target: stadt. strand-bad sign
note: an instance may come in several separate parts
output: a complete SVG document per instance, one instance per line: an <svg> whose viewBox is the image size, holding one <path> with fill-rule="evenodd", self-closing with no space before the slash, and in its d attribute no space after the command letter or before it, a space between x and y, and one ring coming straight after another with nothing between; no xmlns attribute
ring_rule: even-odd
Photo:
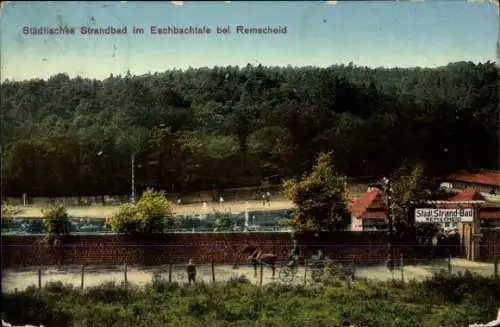
<svg viewBox="0 0 500 327"><path fill-rule="evenodd" d="M473 222L474 210L465 208L451 209L443 209L423 208L415 209L415 222L432 223L448 223L446 222L454 223Z"/></svg>

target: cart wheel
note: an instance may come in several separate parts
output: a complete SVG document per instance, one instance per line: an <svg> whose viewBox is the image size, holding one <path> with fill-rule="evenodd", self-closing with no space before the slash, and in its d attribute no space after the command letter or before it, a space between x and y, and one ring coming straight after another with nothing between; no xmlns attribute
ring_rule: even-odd
<svg viewBox="0 0 500 327"><path fill-rule="evenodd" d="M279 272L279 277L281 281L285 283L289 283L293 280L294 276L294 274L291 268L287 266L286 267L282 267Z"/></svg>

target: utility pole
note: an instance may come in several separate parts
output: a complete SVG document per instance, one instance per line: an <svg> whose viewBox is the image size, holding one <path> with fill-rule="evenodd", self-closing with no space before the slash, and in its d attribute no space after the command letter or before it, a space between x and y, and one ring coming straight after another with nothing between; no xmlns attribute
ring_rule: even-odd
<svg viewBox="0 0 500 327"><path fill-rule="evenodd" d="M131 202L134 203L136 202L135 185L135 157L134 153L132 153L131 158Z"/></svg>
<svg viewBox="0 0 500 327"><path fill-rule="evenodd" d="M0 144L0 183L1 181L0 190L0 201L4 202L4 190L5 174L4 159L3 144Z"/></svg>
<svg viewBox="0 0 500 327"><path fill-rule="evenodd" d="M393 241L393 222L392 207L391 194L392 188L390 179L384 177L383 181L385 186L385 191L387 208L388 222L388 252L389 258L388 267L391 272L394 270L394 264Z"/></svg>

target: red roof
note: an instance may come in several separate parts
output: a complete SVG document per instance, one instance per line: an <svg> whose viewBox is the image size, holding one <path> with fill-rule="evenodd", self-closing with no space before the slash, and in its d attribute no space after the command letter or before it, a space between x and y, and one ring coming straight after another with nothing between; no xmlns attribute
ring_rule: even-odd
<svg viewBox="0 0 500 327"><path fill-rule="evenodd" d="M366 193L362 196L349 204L348 209L353 216L359 219L387 219L387 211L382 197L379 190L375 189ZM483 201L485 200L483 196L473 188L468 188L464 190L448 199L450 201ZM500 219L500 207L491 203L486 203L481 206L480 213L480 219ZM456 208L458 205L462 207L467 207L470 205L464 204L441 204L440 207Z"/></svg>
<svg viewBox="0 0 500 327"><path fill-rule="evenodd" d="M475 189L471 188L466 188L466 189L460 192L449 199L447 200L452 201L485 201L484 197L478 192Z"/></svg>
<svg viewBox="0 0 500 327"><path fill-rule="evenodd" d="M369 218L378 218L383 219L387 218L385 206L381 197L380 190L376 189L368 192L359 198L351 202L348 207L349 212L355 217L360 219Z"/></svg>
<svg viewBox="0 0 500 327"><path fill-rule="evenodd" d="M457 173L449 175L448 179L452 181L456 181L476 184L480 184L490 186L500 186L500 171L483 171L485 172L473 173Z"/></svg>
<svg viewBox="0 0 500 327"><path fill-rule="evenodd" d="M449 199L449 201L485 201L485 198L478 192L474 189L470 188L467 188ZM500 219L500 208L494 204L488 202L481 205L480 211L480 219ZM452 207L457 205L449 204L445 207ZM470 205L464 205L463 206L467 207Z"/></svg>
<svg viewBox="0 0 500 327"><path fill-rule="evenodd" d="M486 201L485 199L479 192L472 188L466 188L466 189L462 191L448 199L450 201ZM487 202L481 205L482 208L499 208L495 204ZM449 204L445 206L456 206L456 204ZM468 206L465 204L461 205L464 206Z"/></svg>

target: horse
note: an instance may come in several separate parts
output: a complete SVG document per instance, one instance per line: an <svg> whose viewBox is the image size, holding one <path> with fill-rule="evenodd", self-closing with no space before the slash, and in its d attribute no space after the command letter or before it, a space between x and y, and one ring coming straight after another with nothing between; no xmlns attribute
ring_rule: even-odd
<svg viewBox="0 0 500 327"><path fill-rule="evenodd" d="M243 249L242 254L247 254L250 261L251 261L254 268L254 276L257 277L257 269L258 265L264 263L270 266L272 270L272 274L273 278L275 277L277 257L277 255L272 253L262 253L262 250L260 246L252 245L248 245Z"/></svg>

